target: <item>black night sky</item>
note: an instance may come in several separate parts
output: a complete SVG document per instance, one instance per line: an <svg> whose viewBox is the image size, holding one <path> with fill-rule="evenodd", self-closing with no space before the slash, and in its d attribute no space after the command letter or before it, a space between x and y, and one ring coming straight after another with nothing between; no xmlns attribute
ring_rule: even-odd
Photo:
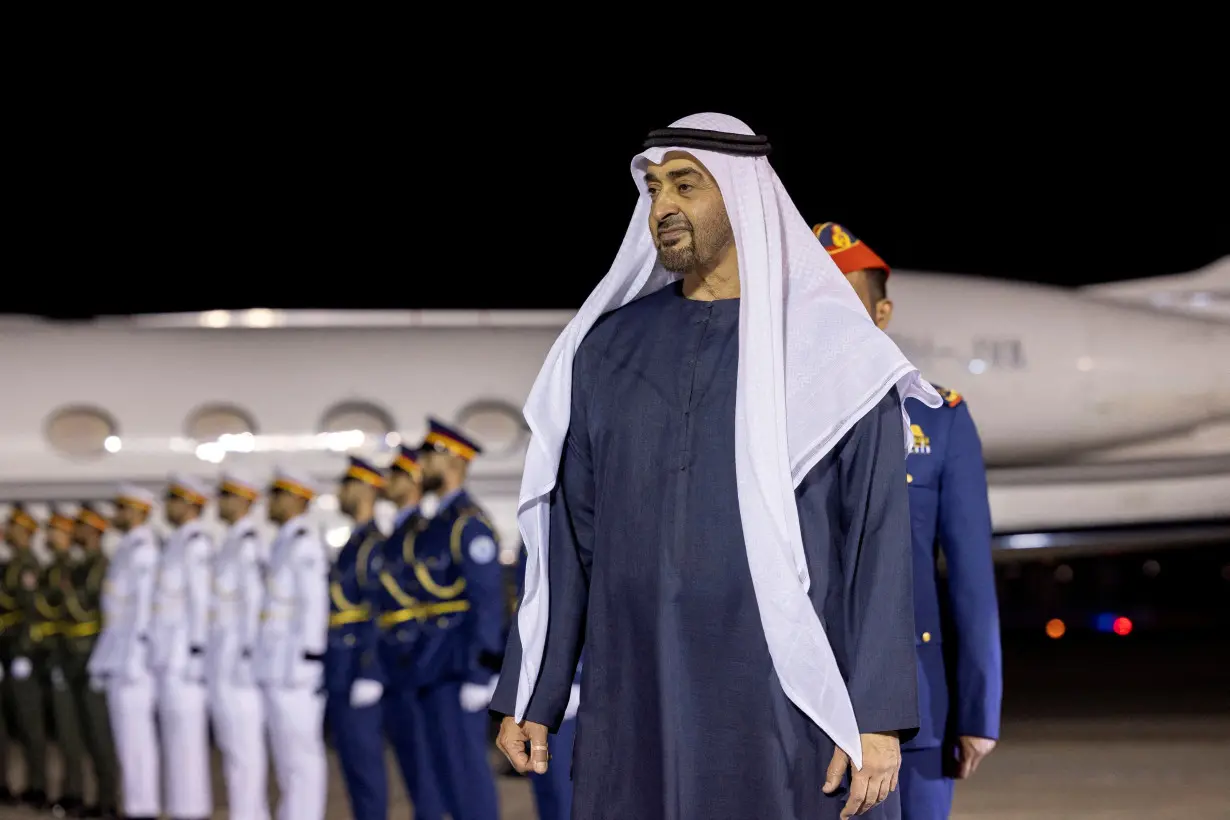
<svg viewBox="0 0 1230 820"><path fill-rule="evenodd" d="M646 132L692 112L714 110L741 117L774 144L772 163L808 221L839 220L898 268L980 274L1072 286L1193 270L1230 253L1225 204L1227 173L1220 128L1198 113L1218 106L1195 88L1181 85L1165 107L1194 112L1184 123L1149 113L1132 78L1067 85L997 82L990 91L898 77L890 90L859 92L812 83L795 90L736 84L698 90L637 80L611 89L563 90L546 77L489 76L482 87L442 89L411 84L389 99L390 87L276 86L276 80L200 84L167 98L164 85L144 84L104 99L86 85L75 91L91 138L61 126L75 118L58 109L49 120L32 119L24 135L44 162L13 232L30 249L10 272L4 311L74 319L96 314L253 307L382 308L576 308L606 270L626 227L635 194L628 168Z"/></svg>

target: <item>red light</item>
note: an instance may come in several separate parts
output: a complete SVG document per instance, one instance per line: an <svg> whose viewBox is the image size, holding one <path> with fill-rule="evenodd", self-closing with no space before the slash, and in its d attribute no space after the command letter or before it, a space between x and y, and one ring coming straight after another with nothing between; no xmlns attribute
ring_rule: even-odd
<svg viewBox="0 0 1230 820"><path fill-rule="evenodd" d="M1119 617L1114 620L1112 628L1114 633L1121 636L1126 636L1132 631L1133 625L1130 619L1126 617Z"/></svg>

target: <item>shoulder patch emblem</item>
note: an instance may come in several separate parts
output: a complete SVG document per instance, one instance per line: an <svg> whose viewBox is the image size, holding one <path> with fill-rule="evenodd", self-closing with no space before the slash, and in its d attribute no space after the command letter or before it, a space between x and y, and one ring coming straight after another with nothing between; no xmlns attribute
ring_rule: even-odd
<svg viewBox="0 0 1230 820"><path fill-rule="evenodd" d="M956 407L962 400L962 395L953 390L941 388L937 390L948 407Z"/></svg>
<svg viewBox="0 0 1230 820"><path fill-rule="evenodd" d="M497 551L497 547L494 540L490 536L484 535L480 535L470 541L468 549L469 556L476 564L484 565L489 563L496 558Z"/></svg>
<svg viewBox="0 0 1230 820"><path fill-rule="evenodd" d="M912 442L909 451L910 454L931 454L931 446L929 436L926 435L919 424L913 423L910 426L912 437Z"/></svg>

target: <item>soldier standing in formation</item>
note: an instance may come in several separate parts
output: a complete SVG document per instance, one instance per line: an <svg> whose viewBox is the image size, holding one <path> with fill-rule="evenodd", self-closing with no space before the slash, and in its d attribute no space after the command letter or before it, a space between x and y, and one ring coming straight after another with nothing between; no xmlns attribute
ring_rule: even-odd
<svg viewBox="0 0 1230 820"><path fill-rule="evenodd" d="M366 599L370 561L383 538L374 517L375 502L388 483L384 475L366 461L352 456L338 488L339 509L355 522L349 538L336 557L330 573L330 599L329 642L325 663L326 711L355 820L385 820L388 812L387 782L381 700L384 690L384 677L380 668L371 609Z"/></svg>
<svg viewBox="0 0 1230 820"><path fill-rule="evenodd" d="M214 560L212 614L208 653L210 705L217 744L221 752L231 820L268 820L266 728L264 703L254 676L254 652L259 636L261 610L264 602L263 573L265 553L251 508L260 495L256 485L237 476L224 474L218 492L219 517L229 526L222 546Z"/></svg>
<svg viewBox="0 0 1230 820"><path fill-rule="evenodd" d="M159 750L155 724L155 682L149 670L147 655L157 568L159 558L156 538L147 521L156 500L152 493L138 487L124 484L116 497L113 524L124 535L109 563L102 598L104 628L87 667L92 678L106 686L108 707L123 786L123 809L126 820L155 820L161 813Z"/></svg>
<svg viewBox="0 0 1230 820"><path fill-rule="evenodd" d="M47 521L46 539L52 553L52 563L46 567L35 600L37 620L32 629L39 650L36 657L36 666L46 673L42 688L50 697L56 744L60 751L62 766L60 788L51 810L61 816L71 816L79 812L83 806L84 784L84 749L76 700L69 684L65 669L67 659L65 636L61 634L61 625L66 619L66 603L71 591L73 565L70 554L75 526L74 518L56 510Z"/></svg>
<svg viewBox="0 0 1230 820"><path fill-rule="evenodd" d="M19 802L39 812L48 808L46 796L46 742L42 688L34 666L34 656L41 633L35 630L41 620L36 607L36 595L40 585L41 568L31 548L32 537L38 529L37 521L20 505L14 505L7 523L6 540L13 552L4 575L0 604L4 610L5 703L14 719L26 762L26 785Z"/></svg>
<svg viewBox="0 0 1230 820"><path fill-rule="evenodd" d="M499 813L495 785L488 759L488 707L502 660L506 620L501 574L493 528L464 488L470 462L482 451L476 443L449 426L431 418L420 456L424 491L436 494L439 508L408 549L405 562L413 567L416 582L411 595L420 602L421 628L411 649L421 711L425 717L434 770L453 820L495 820Z"/></svg>
<svg viewBox="0 0 1230 820"><path fill-rule="evenodd" d="M209 488L189 476L175 476L168 485L165 500L165 516L175 528L167 540L160 559L152 623L150 665L158 679L158 711L166 790L166 810L174 820L206 820L212 813L205 657L210 604L212 546L199 518L208 498Z"/></svg>
<svg viewBox="0 0 1230 820"><path fill-rule="evenodd" d="M269 491L269 517L280 527L270 553L256 673L263 691L273 756L281 794L278 820L323 820L326 811L327 769L323 736L324 705L323 688L323 662L328 636L329 605L328 598L329 557L326 548L304 514L316 493L307 477L279 470Z"/></svg>
<svg viewBox="0 0 1230 820"><path fill-rule="evenodd" d="M97 804L83 811L84 817L117 818L118 790L115 753L103 687L92 683L87 670L87 662L95 646L101 628L101 596L108 563L100 545L108 522L91 506L83 504L75 520L74 541L82 550L81 558L72 567L70 584L64 595L64 617L60 629L64 656L63 667L69 690L73 696L84 742L95 772Z"/></svg>

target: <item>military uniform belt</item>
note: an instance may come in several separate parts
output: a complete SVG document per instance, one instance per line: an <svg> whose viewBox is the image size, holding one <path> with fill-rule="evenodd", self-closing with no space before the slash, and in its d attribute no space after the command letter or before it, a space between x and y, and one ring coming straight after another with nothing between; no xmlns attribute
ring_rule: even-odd
<svg viewBox="0 0 1230 820"><path fill-rule="evenodd" d="M331 613L329 622L330 628L338 628L350 624L366 622L370 620L370 611L368 607L363 606Z"/></svg>
<svg viewBox="0 0 1230 820"><path fill-rule="evenodd" d="M470 602L465 600L455 600L438 603L417 605L382 614L376 621L381 628L387 628L413 620L422 621L441 615L463 612L470 610Z"/></svg>
<svg viewBox="0 0 1230 820"><path fill-rule="evenodd" d="M87 622L64 622L59 625L59 634L72 638L93 636L99 633L100 629L100 622L96 621L91 621Z"/></svg>

